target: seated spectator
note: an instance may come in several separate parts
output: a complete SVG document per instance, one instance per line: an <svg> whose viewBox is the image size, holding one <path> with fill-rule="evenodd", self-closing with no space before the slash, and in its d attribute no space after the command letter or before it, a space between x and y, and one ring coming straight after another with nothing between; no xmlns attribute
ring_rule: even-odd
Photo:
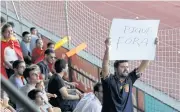
<svg viewBox="0 0 180 112"><path fill-rule="evenodd" d="M14 61L13 65L14 73L9 79L12 84L18 88L21 88L23 86L27 83L23 76L23 73L26 67L25 62L23 61L17 60L15 61Z"/></svg>
<svg viewBox="0 0 180 112"><path fill-rule="evenodd" d="M30 48L31 46L31 51L33 51L33 50L36 46L36 40L39 39L40 39L37 35L37 29L35 27L31 27L33 28L30 28L31 37Z"/></svg>
<svg viewBox="0 0 180 112"><path fill-rule="evenodd" d="M44 56L43 42L41 39L37 39L36 42L36 47L33 49L32 54L32 62L36 64L38 60L39 61L40 61L44 58L40 59L39 58L43 56Z"/></svg>
<svg viewBox="0 0 180 112"><path fill-rule="evenodd" d="M14 108L10 105L9 104L9 98L7 93L1 88L0 89L0 112L16 112Z"/></svg>
<svg viewBox="0 0 180 112"><path fill-rule="evenodd" d="M42 95L42 91L37 89L35 89L31 90L28 94L28 97L35 102L35 104L40 108L38 109L42 112L54 112L52 106L47 104L46 103L43 98Z"/></svg>
<svg viewBox="0 0 180 112"><path fill-rule="evenodd" d="M44 79L44 75L41 74L41 71L38 65L34 64L33 64L28 67L31 67L36 69L37 72L38 70L39 76L39 80L43 80Z"/></svg>
<svg viewBox="0 0 180 112"><path fill-rule="evenodd" d="M72 112L101 112L102 108L103 91L102 85L101 83L97 83L94 87L94 94L92 93L85 94L84 96L77 105L74 111Z"/></svg>
<svg viewBox="0 0 180 112"><path fill-rule="evenodd" d="M24 86L20 88L20 91L24 93L25 96L27 96L30 91L34 89L35 89L36 84L39 80L39 70L36 68L31 66L27 68L26 68L24 72L23 73L24 77L27 81L27 84ZM16 107L18 111L20 111L24 110L23 106L19 104L16 104Z"/></svg>
<svg viewBox="0 0 180 112"><path fill-rule="evenodd" d="M36 88L40 90L41 90L43 99L47 102L50 101L48 99L52 97L52 98L56 98L58 96L55 94L47 93L45 90L45 86L43 81L39 81L36 85Z"/></svg>
<svg viewBox="0 0 180 112"><path fill-rule="evenodd" d="M47 49L50 49L54 50L55 46L55 44L51 42L50 41L47 45Z"/></svg>
<svg viewBox="0 0 180 112"><path fill-rule="evenodd" d="M10 105L9 105L8 101L9 103L9 98L7 97L5 98L0 98L0 112L16 112L16 110Z"/></svg>
<svg viewBox="0 0 180 112"><path fill-rule="evenodd" d="M45 82L41 81L36 84L36 88L42 91L42 96L45 102L49 105L50 105L52 104L48 104L50 103L48 102L50 98L55 98L58 96L55 94L51 94L46 92L45 89L44 83ZM60 111L61 109L57 107L52 107L54 111L55 112L62 112Z"/></svg>
<svg viewBox="0 0 180 112"><path fill-rule="evenodd" d="M35 89L36 83L39 82L39 72L35 67L29 66L31 67L26 68L24 72L23 73L24 77L27 81L27 84L19 89L21 90L21 91L25 93L26 96L30 90Z"/></svg>
<svg viewBox="0 0 180 112"><path fill-rule="evenodd" d="M31 40L31 36L29 32L26 31L22 33L22 37L21 46L24 58L25 57L30 57L32 53L31 51L30 44Z"/></svg>
<svg viewBox="0 0 180 112"><path fill-rule="evenodd" d="M55 60L53 63L49 63L48 65L50 72L55 73L54 64ZM51 42L50 41L47 45L47 49L49 49L54 50L55 44Z"/></svg>
<svg viewBox="0 0 180 112"><path fill-rule="evenodd" d="M5 24L2 28L1 32L2 36L1 43L0 42L1 46L1 73L6 77L10 77L13 73L14 75L13 66L12 68L12 63L16 60L23 60L23 57L20 45L18 41L13 35L13 30L11 25L7 24ZM5 71L7 72L4 72ZM5 74L6 73L8 74Z"/></svg>
<svg viewBox="0 0 180 112"><path fill-rule="evenodd" d="M52 74L49 69L48 64L53 63L56 57L55 58L55 54L54 50L48 49L44 52L44 57L43 61L42 61L37 64L39 67L41 71L41 74L45 76L45 79L43 79L48 81L48 78L52 76ZM47 85L46 81L45 84L46 85Z"/></svg>
<svg viewBox="0 0 180 112"><path fill-rule="evenodd" d="M64 83L64 80L62 78L65 72L67 72L68 68L68 67L65 60L61 59L59 59L55 62L55 66L56 74L53 75L49 81L48 86L48 92L52 94L56 94L57 96L57 98L50 98L50 101L51 105L60 107L62 111L73 111L75 108L81 97L81 95L78 91L78 93L75 91L70 90L72 89L67 89ZM71 94L74 92L74 95Z"/></svg>

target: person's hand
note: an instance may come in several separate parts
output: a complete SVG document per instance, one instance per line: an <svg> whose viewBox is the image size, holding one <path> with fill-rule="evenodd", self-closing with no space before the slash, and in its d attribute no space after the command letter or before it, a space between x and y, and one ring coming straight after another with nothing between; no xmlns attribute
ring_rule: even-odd
<svg viewBox="0 0 180 112"><path fill-rule="evenodd" d="M76 93L79 95L80 99L84 96L84 94L80 92L80 91L76 89Z"/></svg>
<svg viewBox="0 0 180 112"><path fill-rule="evenodd" d="M49 98L56 98L58 96L55 94L48 93Z"/></svg>
<svg viewBox="0 0 180 112"><path fill-rule="evenodd" d="M53 94L53 98L57 98L57 95L55 94Z"/></svg>
<svg viewBox="0 0 180 112"><path fill-rule="evenodd" d="M83 98L84 94L83 94L79 92L77 92L77 94L79 97L79 99Z"/></svg>
<svg viewBox="0 0 180 112"><path fill-rule="evenodd" d="M84 96L84 94L79 94L81 100Z"/></svg>
<svg viewBox="0 0 180 112"><path fill-rule="evenodd" d="M109 48L110 44L111 44L110 39L111 38L107 38L105 41L106 48Z"/></svg>
<svg viewBox="0 0 180 112"><path fill-rule="evenodd" d="M71 82L70 84L75 87L79 85L77 82Z"/></svg>
<svg viewBox="0 0 180 112"><path fill-rule="evenodd" d="M41 112L46 112L42 109L41 105L39 108L40 108Z"/></svg>
<svg viewBox="0 0 180 112"><path fill-rule="evenodd" d="M158 36L157 38L156 36L155 43L153 44L158 45L159 43Z"/></svg>

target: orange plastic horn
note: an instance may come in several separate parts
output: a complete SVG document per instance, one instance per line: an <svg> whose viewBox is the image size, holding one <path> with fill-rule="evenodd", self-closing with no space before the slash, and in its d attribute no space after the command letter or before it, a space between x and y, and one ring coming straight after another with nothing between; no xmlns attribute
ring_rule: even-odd
<svg viewBox="0 0 180 112"><path fill-rule="evenodd" d="M73 55L78 53L87 47L86 43L83 43L81 44L75 48L72 49L66 53L67 57L69 57L73 56Z"/></svg>

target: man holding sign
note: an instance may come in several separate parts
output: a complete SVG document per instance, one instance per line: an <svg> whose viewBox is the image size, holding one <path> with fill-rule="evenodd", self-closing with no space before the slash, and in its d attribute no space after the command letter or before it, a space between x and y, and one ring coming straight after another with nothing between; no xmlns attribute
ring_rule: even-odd
<svg viewBox="0 0 180 112"><path fill-rule="evenodd" d="M106 48L103 60L102 69L102 75L103 93L103 105L102 112L133 112L132 93L132 88L135 81L139 78L141 74L145 69L148 65L150 61L146 60L143 60L140 65L140 66L134 69L133 71L129 72L128 63L128 61L126 60L116 60L114 64L114 68L115 72L114 75L109 73L109 52L110 40L108 37L105 42ZM157 43L157 39L155 43L155 44Z"/></svg>

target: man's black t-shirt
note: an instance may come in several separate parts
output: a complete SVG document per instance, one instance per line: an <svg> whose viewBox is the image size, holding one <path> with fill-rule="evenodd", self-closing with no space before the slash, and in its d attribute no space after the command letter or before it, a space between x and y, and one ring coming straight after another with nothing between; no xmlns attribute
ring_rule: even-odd
<svg viewBox="0 0 180 112"><path fill-rule="evenodd" d="M119 79L118 79L116 75L111 75L107 78L103 80L102 78L103 92L103 105L102 112L133 112L132 95L132 89L134 82L139 78L139 74L138 76L135 69L134 71L131 72L125 80L125 81L121 83Z"/></svg>
<svg viewBox="0 0 180 112"><path fill-rule="evenodd" d="M48 92L52 94L56 94L57 96L57 98L51 98L50 101L49 101L52 106L56 107L60 107L62 111L73 111L78 103L80 101L78 100L69 100L63 99L61 94L59 90L63 87L65 87L64 81L59 75L55 74L56 75L53 75L49 81L48 88Z"/></svg>
<svg viewBox="0 0 180 112"><path fill-rule="evenodd" d="M48 76L50 71L48 65L43 62L45 61L42 61L37 64L39 67L41 71L41 73L45 75L45 79L48 79Z"/></svg>
<svg viewBox="0 0 180 112"><path fill-rule="evenodd" d="M56 100L55 98L51 98L50 101L51 102L53 106L59 106L59 104L63 101L62 96L63 95L61 95L59 90L63 87L65 86L64 81L59 75L55 74L50 78L48 85L48 92L52 94L56 94L57 96Z"/></svg>

